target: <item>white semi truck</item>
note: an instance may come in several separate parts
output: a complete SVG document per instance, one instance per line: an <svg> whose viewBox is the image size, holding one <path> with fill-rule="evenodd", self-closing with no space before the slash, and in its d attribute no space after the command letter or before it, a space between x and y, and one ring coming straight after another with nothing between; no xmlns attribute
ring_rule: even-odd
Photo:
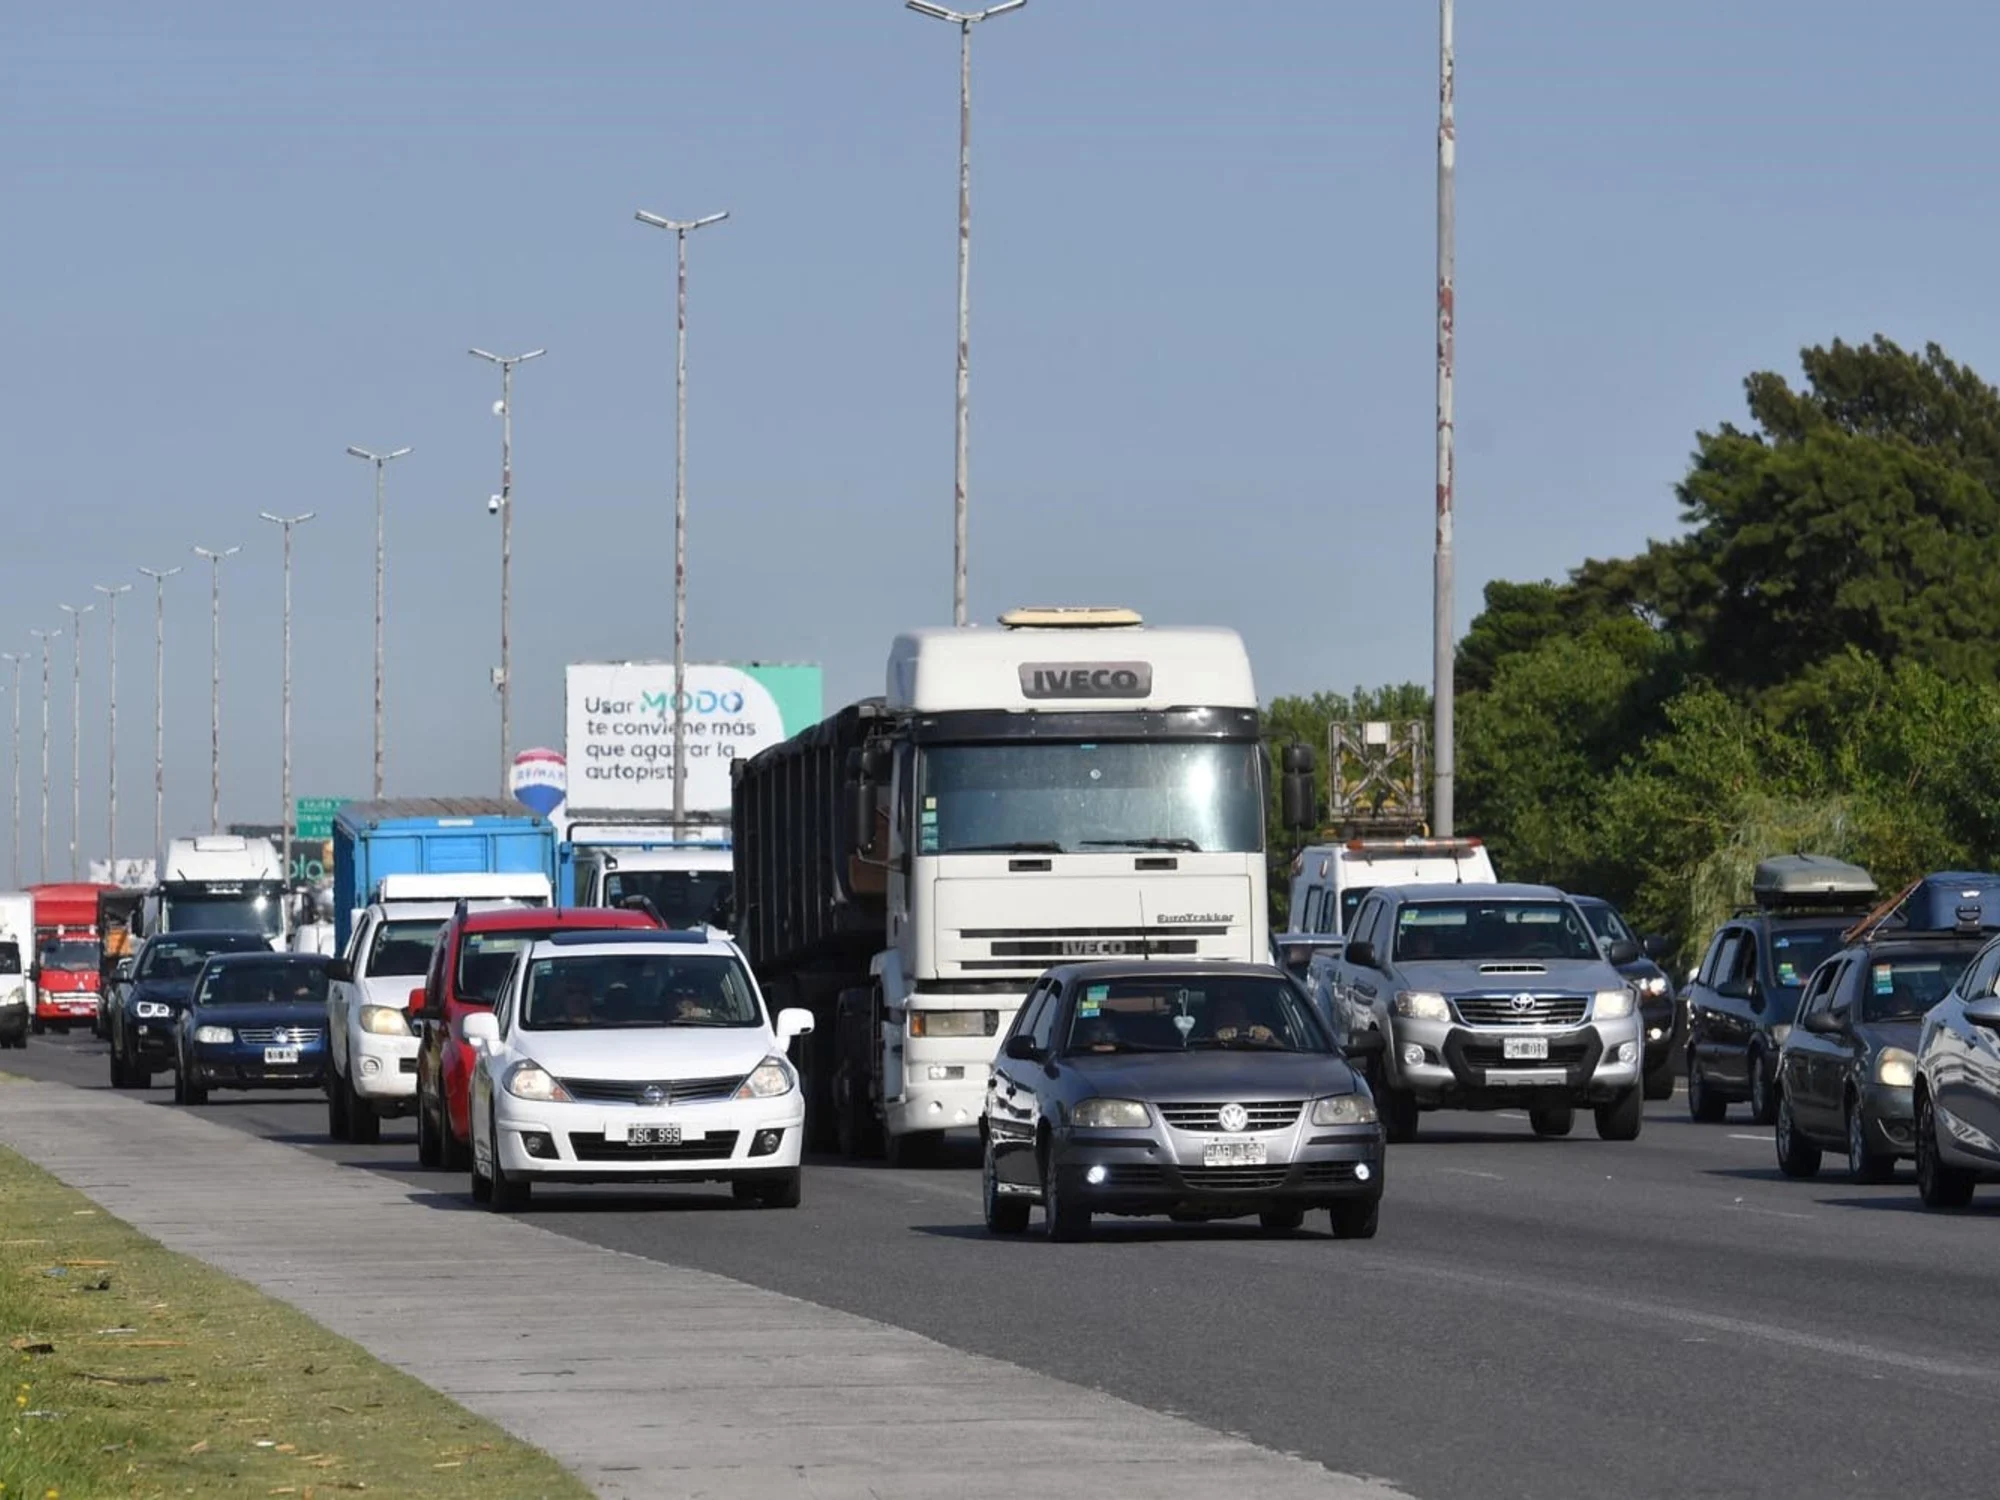
<svg viewBox="0 0 2000 1500"><path fill-rule="evenodd" d="M287 886L283 864L273 843L265 838L234 835L214 835L170 840L157 883L146 895L134 932L143 936L178 930L248 930L263 933L276 948L284 942Z"/></svg>
<svg viewBox="0 0 2000 1500"><path fill-rule="evenodd" d="M737 934L774 1008L808 1007L819 1024L798 1046L813 1144L860 1156L882 1147L894 1163L920 1160L948 1129L977 1125L996 1046L1032 980L1051 965L1096 956L1269 960L1264 831L1268 772L1251 669L1240 637L1225 628L1147 628L1131 610L1057 608L1010 612L999 630L928 629L897 636L890 650L885 696L856 703L734 768L733 822Z"/></svg>

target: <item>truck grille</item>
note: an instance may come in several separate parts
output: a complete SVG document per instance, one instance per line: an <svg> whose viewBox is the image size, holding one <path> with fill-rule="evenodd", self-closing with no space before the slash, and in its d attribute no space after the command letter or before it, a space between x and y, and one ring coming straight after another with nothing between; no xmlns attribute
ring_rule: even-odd
<svg viewBox="0 0 2000 1500"><path fill-rule="evenodd" d="M653 1081L604 1080L566 1078L558 1080L576 1102L640 1104L647 1089L659 1090L658 1104L684 1104L722 1101L731 1098L743 1081L743 1074L718 1077Z"/></svg>
<svg viewBox="0 0 2000 1500"><path fill-rule="evenodd" d="M1514 995L1458 996L1453 1002L1462 1021L1471 1026L1531 1026L1574 1025L1582 1023L1588 1008L1588 998L1581 996L1533 995L1531 1007L1516 1008Z"/></svg>
<svg viewBox="0 0 2000 1500"><path fill-rule="evenodd" d="M990 958L961 960L958 967L969 970L1037 971L1063 961L1098 958L1188 957L1198 954L1202 937L1228 936L1230 926L1218 923L1154 928L1138 926L989 929L962 929L957 935L964 940L986 943Z"/></svg>
<svg viewBox="0 0 2000 1500"><path fill-rule="evenodd" d="M572 1153L579 1162L704 1160L729 1158L734 1152L738 1132L711 1133L700 1139L671 1144L633 1145L623 1142L607 1142L601 1132L571 1132L568 1137Z"/></svg>
<svg viewBox="0 0 2000 1500"><path fill-rule="evenodd" d="M310 1046L318 1044L323 1034L319 1028L239 1028L236 1033L239 1041L248 1045L283 1045ZM285 1039L282 1043L277 1040L277 1033L281 1029Z"/></svg>
<svg viewBox="0 0 2000 1500"><path fill-rule="evenodd" d="M1167 1124L1181 1131L1218 1133L1224 1131L1218 1115L1225 1106L1223 1102L1161 1104L1157 1106ZM1304 1100L1243 1103L1248 1119L1242 1130L1252 1132L1281 1130L1295 1124L1304 1106Z"/></svg>

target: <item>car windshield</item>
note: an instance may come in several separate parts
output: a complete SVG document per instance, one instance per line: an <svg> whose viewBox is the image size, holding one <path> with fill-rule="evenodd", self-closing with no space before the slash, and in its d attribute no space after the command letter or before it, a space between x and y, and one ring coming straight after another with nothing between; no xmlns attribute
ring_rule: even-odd
<svg viewBox="0 0 2000 1500"><path fill-rule="evenodd" d="M926 747L922 752L916 834L919 853L1014 852L1043 853L1118 850L1257 852L1262 849L1264 800L1257 746L1248 743L1142 741L1102 743L1015 743Z"/></svg>
<svg viewBox="0 0 2000 1500"><path fill-rule="evenodd" d="M362 972L368 977L422 977L427 973L443 924L442 918L383 921L376 926Z"/></svg>
<svg viewBox="0 0 2000 1500"><path fill-rule="evenodd" d="M43 968L71 972L95 972L99 967L101 950L99 944L91 940L65 939L42 944L40 951L39 962Z"/></svg>
<svg viewBox="0 0 2000 1500"><path fill-rule="evenodd" d="M161 980L192 979L209 956L216 953L263 950L269 947L254 935L254 934L214 934L198 939L156 939L147 945L137 966L134 977L139 980Z"/></svg>
<svg viewBox="0 0 2000 1500"><path fill-rule="evenodd" d="M1974 945L1941 952L1908 953L1877 957L1871 964L1860 1004L1864 1023L1919 1019L1945 996L1978 950Z"/></svg>
<svg viewBox="0 0 2000 1500"><path fill-rule="evenodd" d="M1638 943L1630 929L1616 909L1607 904L1591 903L1578 903L1595 935L1606 942L1624 941Z"/></svg>
<svg viewBox="0 0 2000 1500"><path fill-rule="evenodd" d="M1332 1045L1291 979L1278 975L1164 975L1086 982L1074 1002L1064 1055L1231 1050L1326 1053Z"/></svg>
<svg viewBox="0 0 2000 1500"><path fill-rule="evenodd" d="M1782 989L1799 990L1815 968L1842 945L1843 927L1834 926L1821 929L1796 929L1775 934L1771 938L1771 976L1776 986Z"/></svg>
<svg viewBox="0 0 2000 1500"><path fill-rule="evenodd" d="M686 928L705 925L724 925L720 909L732 890L732 873L725 869L706 870L620 870L607 873L604 885L604 905L616 908L631 897L643 897L652 905L668 928Z"/></svg>
<svg viewBox="0 0 2000 1500"><path fill-rule="evenodd" d="M1341 895L1341 932L1347 933L1352 931L1353 919L1363 898L1376 888L1372 886L1348 886L1343 889Z"/></svg>
<svg viewBox="0 0 2000 1500"><path fill-rule="evenodd" d="M266 890L251 889L240 893L226 895L210 893L199 887L179 888L168 886L165 901L169 926L182 930L239 930L274 935L282 930L282 910L277 887Z"/></svg>
<svg viewBox="0 0 2000 1500"><path fill-rule="evenodd" d="M521 1025L530 1030L556 1030L756 1027L762 1023L761 1009L747 971L736 958L723 954L664 954L651 952L554 956L534 960L529 967Z"/></svg>
<svg viewBox="0 0 2000 1500"><path fill-rule="evenodd" d="M195 1003L199 1006L299 1004L309 1006L325 1006L329 982L322 964L231 964L210 967Z"/></svg>
<svg viewBox="0 0 2000 1500"><path fill-rule="evenodd" d="M1405 961L1596 959L1599 955L1597 944L1571 903L1551 900L1458 900L1422 901L1404 905L1398 910L1393 957Z"/></svg>

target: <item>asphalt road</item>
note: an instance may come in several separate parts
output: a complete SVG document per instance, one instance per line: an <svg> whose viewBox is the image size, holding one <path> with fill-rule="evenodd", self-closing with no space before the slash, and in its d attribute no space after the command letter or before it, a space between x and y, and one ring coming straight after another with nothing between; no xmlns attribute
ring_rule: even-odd
<svg viewBox="0 0 2000 1500"><path fill-rule="evenodd" d="M1254 1228L1110 1219L1087 1245L992 1240L980 1228L976 1159L970 1147L940 1170L812 1165L798 1213L740 1211L692 1190L644 1200L591 1188L539 1194L530 1220L562 1235L724 1275L911 1329L954 1347L1001 1358L1431 1497L1772 1496L1989 1495L1994 1488L1990 1404L2000 1396L2000 1190L1961 1216L1922 1213L1907 1172L1891 1187L1855 1187L1833 1167L1815 1184L1788 1183L1776 1173L1770 1136L1734 1110L1727 1126L1693 1126L1679 1099L1650 1106L1644 1135L1630 1144L1533 1138L1523 1117L1429 1114L1419 1142L1392 1150L1380 1238L1346 1245L1318 1230L1267 1238ZM208 1118L403 1181L429 1205L471 1212L464 1179L419 1169L410 1128L392 1121L378 1148L329 1145L320 1095L214 1095ZM102 1045L75 1035L0 1056L0 1069L92 1088L107 1087ZM923 1441L921 1411L887 1441ZM148 1101L173 1109L164 1085Z"/></svg>

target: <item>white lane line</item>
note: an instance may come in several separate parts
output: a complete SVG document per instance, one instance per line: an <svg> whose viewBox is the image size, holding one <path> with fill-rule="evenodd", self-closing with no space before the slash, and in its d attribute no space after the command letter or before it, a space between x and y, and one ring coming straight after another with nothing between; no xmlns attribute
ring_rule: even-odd
<svg viewBox="0 0 2000 1500"><path fill-rule="evenodd" d="M1458 1175L1494 1181L1505 1181L1504 1177L1500 1174L1470 1169L1456 1168L1442 1168L1442 1172L1451 1175Z"/></svg>
<svg viewBox="0 0 2000 1500"><path fill-rule="evenodd" d="M1514 1110L1505 1110L1496 1112L1499 1118L1523 1120L1529 1118L1525 1112Z"/></svg>
<svg viewBox="0 0 2000 1500"><path fill-rule="evenodd" d="M1774 1134L1729 1133L1728 1139L1750 1141L1770 1144L1774 1142Z"/></svg>
<svg viewBox="0 0 2000 1500"><path fill-rule="evenodd" d="M1799 1220L1808 1220L1816 1216L1801 1213L1760 1208L1738 1202L1728 1205L1732 1210L1756 1215Z"/></svg>

